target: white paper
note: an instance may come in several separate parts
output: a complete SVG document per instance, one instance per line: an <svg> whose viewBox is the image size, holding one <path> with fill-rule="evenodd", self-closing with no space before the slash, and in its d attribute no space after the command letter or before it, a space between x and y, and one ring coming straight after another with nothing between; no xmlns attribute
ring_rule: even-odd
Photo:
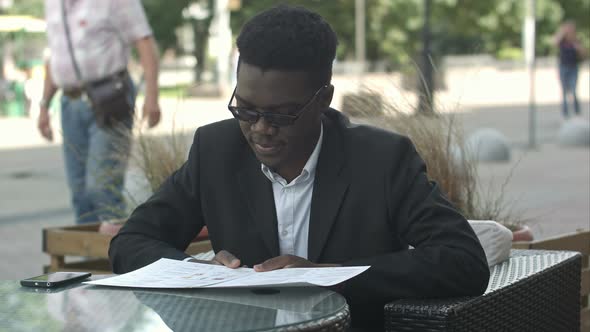
<svg viewBox="0 0 590 332"><path fill-rule="evenodd" d="M367 270L370 266L309 268L297 268L283 269L266 272L256 272L250 268L231 269L223 266L180 261L163 258L151 264L131 272L113 277L84 283L86 284L121 287L146 288L213 288L246 287L280 286L282 287L315 285L320 286L330 286L338 284L355 276Z"/></svg>

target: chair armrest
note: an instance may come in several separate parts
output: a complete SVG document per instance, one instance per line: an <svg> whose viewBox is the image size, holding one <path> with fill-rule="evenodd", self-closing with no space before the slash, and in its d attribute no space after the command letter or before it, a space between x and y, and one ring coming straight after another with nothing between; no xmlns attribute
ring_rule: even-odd
<svg viewBox="0 0 590 332"><path fill-rule="evenodd" d="M384 309L386 331L580 331L581 254L575 252L531 250L512 250L509 260L492 267L488 288L482 296L450 299L406 300L397 300L386 305Z"/></svg>

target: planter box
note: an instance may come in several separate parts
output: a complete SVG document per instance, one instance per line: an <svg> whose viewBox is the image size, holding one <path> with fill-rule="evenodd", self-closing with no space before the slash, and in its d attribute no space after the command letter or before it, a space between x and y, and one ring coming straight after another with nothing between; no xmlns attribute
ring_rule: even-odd
<svg viewBox="0 0 590 332"><path fill-rule="evenodd" d="M45 272L64 271L78 271L82 270L98 274L108 274L112 273L108 257L108 248L113 235L100 233L98 231L101 223L99 223L71 226L47 228L43 229L42 238L42 247L44 252L50 255L50 264L44 267ZM211 245L206 235L201 234L187 248L186 253L192 255L211 250ZM66 262L67 256L72 256L83 257L83 261L75 262Z"/></svg>
<svg viewBox="0 0 590 332"><path fill-rule="evenodd" d="M542 240L527 242L514 242L512 247L515 249L530 249L553 250L561 250L576 251L582 254L581 297L581 331L590 332L590 305L589 301L590 289L590 231L583 231Z"/></svg>

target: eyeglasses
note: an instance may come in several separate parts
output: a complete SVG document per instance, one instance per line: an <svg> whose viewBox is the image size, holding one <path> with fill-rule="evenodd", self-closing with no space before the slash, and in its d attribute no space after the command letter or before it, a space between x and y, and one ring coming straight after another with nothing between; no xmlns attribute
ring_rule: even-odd
<svg viewBox="0 0 590 332"><path fill-rule="evenodd" d="M228 105L228 109L236 119L254 124L262 117L271 125L277 127L289 126L293 124L313 102L322 90L328 86L325 85L320 87L305 105L294 115L283 114L274 112L261 112L257 110L239 106L234 106L232 105L235 95L236 89L235 87Z"/></svg>

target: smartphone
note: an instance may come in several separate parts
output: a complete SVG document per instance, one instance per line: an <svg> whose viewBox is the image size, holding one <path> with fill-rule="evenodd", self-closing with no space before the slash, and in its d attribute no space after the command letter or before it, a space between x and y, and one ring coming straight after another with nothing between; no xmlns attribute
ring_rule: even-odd
<svg viewBox="0 0 590 332"><path fill-rule="evenodd" d="M20 281L21 285L27 287L37 287L50 288L59 287L68 284L83 280L91 276L91 273L85 272L54 272L52 273L46 274L30 278L24 279Z"/></svg>

